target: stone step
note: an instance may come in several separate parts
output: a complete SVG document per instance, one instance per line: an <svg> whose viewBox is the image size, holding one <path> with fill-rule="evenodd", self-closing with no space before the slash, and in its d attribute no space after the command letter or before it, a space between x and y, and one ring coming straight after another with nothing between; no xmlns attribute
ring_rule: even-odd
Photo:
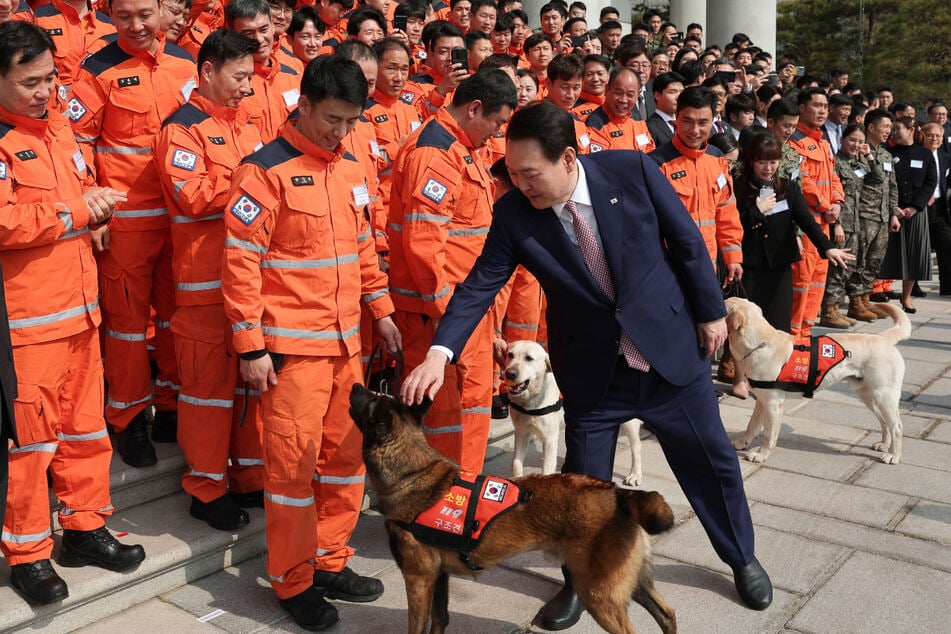
<svg viewBox="0 0 951 634"><path fill-rule="evenodd" d="M60 535L55 533L54 566L69 586L70 596L61 603L45 606L30 606L10 585L8 564L0 558L0 632L39 631L49 634L69 632L124 610L264 552L265 548L265 525L263 509L248 509L252 523L235 534L215 530L190 516L188 512L189 497L184 491L118 510L106 524L123 543L143 545L148 556L136 571L120 574L96 567L66 568L55 566L55 554L59 552ZM149 488L142 482L141 491ZM158 465L149 469L160 470Z"/></svg>

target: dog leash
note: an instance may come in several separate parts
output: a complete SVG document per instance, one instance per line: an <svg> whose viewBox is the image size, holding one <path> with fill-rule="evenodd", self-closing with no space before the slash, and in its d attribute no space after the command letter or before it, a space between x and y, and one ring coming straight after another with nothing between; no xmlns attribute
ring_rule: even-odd
<svg viewBox="0 0 951 634"><path fill-rule="evenodd" d="M379 382L379 392L393 396L398 396L402 383L404 368L404 358L402 349L398 348L395 353L390 353L393 358L393 382L392 387L385 375L385 372L388 368L386 361L387 352L384 346L384 342L380 341L374 347L368 360L364 376L364 385L369 386L371 377L373 376L372 370L375 357L379 357L380 363L380 373L382 376Z"/></svg>

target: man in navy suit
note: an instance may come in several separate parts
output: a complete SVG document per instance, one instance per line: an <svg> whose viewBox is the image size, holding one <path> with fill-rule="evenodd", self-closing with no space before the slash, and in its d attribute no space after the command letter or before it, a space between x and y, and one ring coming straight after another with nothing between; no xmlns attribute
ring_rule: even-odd
<svg viewBox="0 0 951 634"><path fill-rule="evenodd" d="M517 188L499 199L484 249L466 280L456 288L426 358L405 380L401 394L406 403L417 403L439 390L446 363L457 358L471 332L519 263L539 279L546 293L551 364L565 399L567 452L563 471L611 480L619 425L634 416L645 420L655 431L671 467L721 559L733 568L738 593L749 608L766 609L773 597L769 578L755 557L753 529L736 455L724 430L710 376L709 356L726 340L725 307L701 235L666 179L644 154L632 151L609 151L579 158L571 116L552 104L541 103L516 112L508 127L506 165ZM566 570L566 586L543 608L539 624L547 629L565 629L577 622L582 610ZM590 251L593 240L611 275L610 293L592 275ZM634 346L641 362L629 364L627 343Z"/></svg>

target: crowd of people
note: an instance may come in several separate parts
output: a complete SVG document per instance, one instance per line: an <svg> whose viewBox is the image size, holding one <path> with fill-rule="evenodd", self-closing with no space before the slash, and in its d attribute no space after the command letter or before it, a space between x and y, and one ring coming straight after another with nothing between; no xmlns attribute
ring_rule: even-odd
<svg viewBox="0 0 951 634"><path fill-rule="evenodd" d="M875 303L895 298L911 314L918 281L931 279L931 249L937 253L941 295L951 295L951 224L946 197L951 147L948 107L937 97L925 104L928 123L919 127L916 109L884 87L867 94L842 69L811 76L793 59L775 59L740 32L725 46L705 42L701 24L673 25L651 10L627 35L613 6L589 17L584 3L551 1L530 17L516 0L364 0L269 0L29 0L0 2L0 249L15 375L1 371L9 481L0 547L11 568L11 582L29 601L46 605L68 597L68 587L53 567L47 470L64 536L57 564L133 571L147 555L141 546L120 543L109 531L109 465L113 452L136 469L156 464L155 443L179 443L188 465L181 484L191 498L190 515L216 529L235 532L250 522L245 507L264 507L267 521L267 577L285 609L307 630L328 627L339 618L329 599L372 602L383 593L382 583L347 567L364 489L361 438L348 416L350 386L387 369L372 350L401 351L408 371L424 363L454 290L472 271L493 225L493 203L514 188L529 196L546 174L506 166L506 126L514 113L550 103L571 117L573 155L636 149L666 179L704 243L710 275L743 288L775 327L807 338L815 324L841 329L884 315ZM472 474L482 469L491 417L507 415L498 365L510 340L548 341L547 293L529 271L519 266L444 373L423 428L429 443ZM658 365L649 346L620 339L633 368ZM744 398L749 388L726 350L718 372ZM571 620L572 610L543 623L555 630Z"/></svg>

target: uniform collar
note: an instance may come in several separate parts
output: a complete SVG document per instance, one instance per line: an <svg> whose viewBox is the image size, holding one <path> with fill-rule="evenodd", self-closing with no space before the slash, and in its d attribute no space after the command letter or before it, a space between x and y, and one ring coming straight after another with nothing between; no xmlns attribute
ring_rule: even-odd
<svg viewBox="0 0 951 634"><path fill-rule="evenodd" d="M281 65L277 57L277 46L275 45L272 49L271 55L269 57L266 64L260 64L255 61L254 64L254 70L255 74L269 80L273 76L281 71Z"/></svg>
<svg viewBox="0 0 951 634"><path fill-rule="evenodd" d="M295 147L309 156L320 159L329 164L332 164L339 160L346 152L346 148L343 143L339 143L336 149L332 152L314 143L301 132L296 125L286 125L282 136Z"/></svg>
<svg viewBox="0 0 951 634"><path fill-rule="evenodd" d="M468 135L459 124L447 108L442 108L435 114L435 119L445 128L466 148L473 149L478 146L473 145Z"/></svg>
<svg viewBox="0 0 951 634"><path fill-rule="evenodd" d="M387 95L378 89L375 89L373 94L371 96L372 99L378 103L386 107L392 106L399 98L399 96L395 97L391 97Z"/></svg>
<svg viewBox="0 0 951 634"><path fill-rule="evenodd" d="M672 142L675 148L683 155L695 161L706 153L707 145L704 141L699 149L688 148L679 138L679 136L675 134L672 139Z"/></svg>
<svg viewBox="0 0 951 634"><path fill-rule="evenodd" d="M154 54L145 49L136 49L129 46L121 37L117 39L117 43L120 49L131 56L146 60L158 62L163 55L166 43L164 34L157 32L154 36L158 42L158 46Z"/></svg>
<svg viewBox="0 0 951 634"><path fill-rule="evenodd" d="M800 122L797 126L797 130L809 137L815 140L820 140L822 137L822 130L818 128L811 128Z"/></svg>
<svg viewBox="0 0 951 634"><path fill-rule="evenodd" d="M210 115L215 118L226 122L230 124L234 122L238 108L233 108L216 103L201 95L198 89L192 91L188 102L203 112Z"/></svg>
<svg viewBox="0 0 951 634"><path fill-rule="evenodd" d="M600 95L595 95L591 93L585 91L581 91L579 98L585 102L592 103L600 106L604 104L604 94Z"/></svg>
<svg viewBox="0 0 951 634"><path fill-rule="evenodd" d="M95 20L96 16L96 10L87 0L87 14L81 18L76 8L62 0L52 0L51 4L62 14L66 16L72 21L77 22L83 19Z"/></svg>
<svg viewBox="0 0 951 634"><path fill-rule="evenodd" d="M15 114L3 108L0 108L0 120L21 129L25 129L34 134L40 136L44 134L50 126L56 122L56 112L48 109L46 115L42 118L38 119L26 116Z"/></svg>

